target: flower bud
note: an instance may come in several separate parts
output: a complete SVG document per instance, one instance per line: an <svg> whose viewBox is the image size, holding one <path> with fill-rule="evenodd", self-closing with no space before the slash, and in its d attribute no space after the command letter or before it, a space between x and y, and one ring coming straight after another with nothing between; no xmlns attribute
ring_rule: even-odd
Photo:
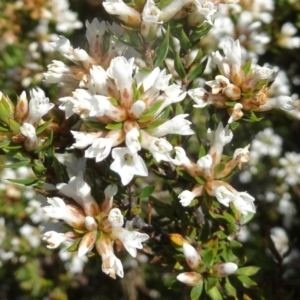
<svg viewBox="0 0 300 300"><path fill-rule="evenodd" d="M216 277L222 278L220 277L225 277L234 273L235 273L238 268L238 267L235 263L229 262L227 263L223 263L217 264L212 267L213 271L213 275Z"/></svg>
<svg viewBox="0 0 300 300"><path fill-rule="evenodd" d="M233 84L230 84L224 88L223 92L226 96L227 97L231 100L236 101L234 100L239 100L241 97L241 91L239 87Z"/></svg>
<svg viewBox="0 0 300 300"><path fill-rule="evenodd" d="M85 225L88 231L89 230L91 231L97 229L98 226L94 218L89 216L88 216L86 217L85 218Z"/></svg>
<svg viewBox="0 0 300 300"><path fill-rule="evenodd" d="M28 115L29 111L28 100L25 91L23 91L18 99L17 105L16 105L14 113L14 118L16 122L21 123L25 120Z"/></svg>
<svg viewBox="0 0 300 300"><path fill-rule="evenodd" d="M187 243L184 243L183 246L183 252L187 263L191 269L196 269L199 265L201 263L201 259L198 253L194 247Z"/></svg>
<svg viewBox="0 0 300 300"><path fill-rule="evenodd" d="M184 272L186 273L182 273L177 276L177 280L181 281L183 283L189 286L195 286L199 284L202 280L202 278L201 274L194 272Z"/></svg>

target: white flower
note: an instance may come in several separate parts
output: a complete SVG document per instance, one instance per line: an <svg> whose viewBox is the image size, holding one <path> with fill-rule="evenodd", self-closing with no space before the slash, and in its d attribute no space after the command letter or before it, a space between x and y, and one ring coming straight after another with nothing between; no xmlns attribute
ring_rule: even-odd
<svg viewBox="0 0 300 300"><path fill-rule="evenodd" d="M207 81L204 83L207 85L211 88L211 93L213 94L217 94L223 90L224 88L230 84L230 82L228 78L222 75L217 75L215 78L215 80Z"/></svg>
<svg viewBox="0 0 300 300"><path fill-rule="evenodd" d="M44 233L43 240L48 242L47 248L51 249L55 249L56 248L62 243L66 241L66 237L65 234L56 232L57 231L48 231Z"/></svg>
<svg viewBox="0 0 300 300"><path fill-rule="evenodd" d="M174 148L173 147L166 139L162 138L157 138L149 135L144 131L142 130L140 131L142 136L141 143L142 148L146 149L150 151L157 162L164 161L171 161L172 159L170 155L170 151Z"/></svg>
<svg viewBox="0 0 300 300"><path fill-rule="evenodd" d="M236 103L233 108L232 112L228 121L228 124L230 124L235 121L239 120L243 115L243 114L242 110L243 106L241 103Z"/></svg>
<svg viewBox="0 0 300 300"><path fill-rule="evenodd" d="M220 185L215 191L215 195L218 201L222 204L228 207L230 202L232 202L235 198L234 194L230 191L224 186Z"/></svg>
<svg viewBox="0 0 300 300"><path fill-rule="evenodd" d="M212 166L213 161L211 155L208 154L202 157L197 161L197 165L202 169L210 169Z"/></svg>
<svg viewBox="0 0 300 300"><path fill-rule="evenodd" d="M193 106L197 108L202 108L208 105L212 104L212 100L209 96L209 93L203 88L195 88L197 89L192 89L188 91L188 95L194 100L196 104L194 105Z"/></svg>
<svg viewBox="0 0 300 300"><path fill-rule="evenodd" d="M148 235L144 233L140 233L135 231L128 231L127 229L120 227L113 227L112 232L113 235L122 242L125 248L132 257L136 257L137 253L137 249L142 249L143 247L142 242L143 242L149 239Z"/></svg>
<svg viewBox="0 0 300 300"><path fill-rule="evenodd" d="M198 253L195 248L187 243L183 243L183 253L185 257L185 259L190 268L193 270L197 268L201 262L201 259Z"/></svg>
<svg viewBox="0 0 300 300"><path fill-rule="evenodd" d="M106 138L99 138L95 140L92 144L85 152L85 157L90 158L96 158L96 162L102 161L103 160L110 154L111 150L111 148L120 144L123 140L123 131L121 130L112 130L104 137Z"/></svg>
<svg viewBox="0 0 300 300"><path fill-rule="evenodd" d="M31 151L35 150L37 148L38 144L38 137L37 139L35 128L32 124L28 123L25 122L20 128L20 131L22 135L26 137L26 139L24 143L26 150Z"/></svg>
<svg viewBox="0 0 300 300"><path fill-rule="evenodd" d="M129 150L133 153L137 153L141 148L140 141L139 143L139 138L140 134L138 129L135 127L134 127L128 132L127 133L125 139L126 146L127 146Z"/></svg>
<svg viewBox="0 0 300 300"><path fill-rule="evenodd" d="M190 128L191 122L185 119L188 115L189 114L181 114L176 116L172 119L167 121L161 125L154 129L150 130L148 130L149 133L157 137L161 137L170 134L186 135L190 135L194 134L194 131Z"/></svg>
<svg viewBox="0 0 300 300"><path fill-rule="evenodd" d="M25 121L27 123L29 123L35 126L39 123L40 119L46 114L54 107L54 103L49 103L49 98L46 98L45 95L41 89L35 90L37 91L32 90L32 95L35 96L31 98L29 102L29 114Z"/></svg>
<svg viewBox="0 0 300 300"><path fill-rule="evenodd" d="M210 148L208 154L209 154L213 157L214 165L216 165L220 161L223 150L223 147L231 141L233 137L233 134L228 125L224 128L222 123L220 122L215 132L210 129L207 130L207 137L210 143Z"/></svg>
<svg viewBox="0 0 300 300"><path fill-rule="evenodd" d="M112 156L114 160L110 167L110 169L119 174L123 185L126 185L133 179L134 175L143 176L148 176L148 171L144 161L137 153L134 154L130 152L128 148L124 147L114 148L112 151Z"/></svg>
<svg viewBox="0 0 300 300"><path fill-rule="evenodd" d="M233 199L233 203L237 210L241 212L243 215L247 215L249 213L247 212L255 213L256 211L253 201L255 200L253 197L246 192L238 192L234 195L236 196L234 200Z"/></svg>
<svg viewBox="0 0 300 300"><path fill-rule="evenodd" d="M141 33L143 37L147 40L148 39L152 40L155 36L157 31L157 27L163 23L159 21L160 14L160 10L156 7L154 0L147 0L142 13L142 18Z"/></svg>
<svg viewBox="0 0 300 300"><path fill-rule="evenodd" d="M124 223L124 219L122 214L120 210L121 209L116 208L112 208L114 209L111 209L108 216L108 220L114 228L115 227L122 227Z"/></svg>
<svg viewBox="0 0 300 300"><path fill-rule="evenodd" d="M283 228L279 227L273 227L270 232L271 233L270 236L278 253L282 256L288 251L289 247L289 239L286 232Z"/></svg>
<svg viewBox="0 0 300 300"><path fill-rule="evenodd" d="M160 19L162 21L165 23L167 22L175 16L182 8L184 6L189 3L191 3L194 1L190 0L174 0L171 2L161 10Z"/></svg>
<svg viewBox="0 0 300 300"><path fill-rule="evenodd" d="M282 95L275 98L271 98L267 99L267 102L256 109L256 110L261 111L265 111L270 110L276 108L281 109L285 111L290 111L295 109L296 108L291 97L283 95Z"/></svg>
<svg viewBox="0 0 300 300"><path fill-rule="evenodd" d="M75 228L82 228L84 224L85 217L83 211L78 207L70 204L66 205L65 202L61 199L57 197L52 197L54 198L48 198L48 203L52 205L43 207L43 209L49 217L62 220L66 223Z"/></svg>
<svg viewBox="0 0 300 300"><path fill-rule="evenodd" d="M195 196L193 192L186 190L185 190L179 194L178 197L180 200L181 205L185 207L189 206L192 201L193 200Z"/></svg>
<svg viewBox="0 0 300 300"><path fill-rule="evenodd" d="M75 140L75 143L70 147L73 148L83 149L85 148L89 145L90 145L102 135L102 132L92 132L72 131L71 129L71 132Z"/></svg>
<svg viewBox="0 0 300 300"><path fill-rule="evenodd" d="M112 15L117 15L117 17L129 25L133 25L135 26L140 25L141 21L141 16L139 12L132 8L128 6L121 0L105 0L107 1L103 2L103 6L108 13Z"/></svg>
<svg viewBox="0 0 300 300"><path fill-rule="evenodd" d="M127 60L124 56L120 56L112 59L109 67L107 71L108 76L113 79L120 93L120 103L123 107L128 108L133 104L133 92L132 88L133 80L132 76L134 67L134 59Z"/></svg>

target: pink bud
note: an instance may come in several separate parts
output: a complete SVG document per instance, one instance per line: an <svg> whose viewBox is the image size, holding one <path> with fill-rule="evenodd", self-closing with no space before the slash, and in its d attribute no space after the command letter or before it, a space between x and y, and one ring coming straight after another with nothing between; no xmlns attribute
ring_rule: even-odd
<svg viewBox="0 0 300 300"><path fill-rule="evenodd" d="M201 282L202 278L202 277L199 273L193 272L184 272L186 273L182 273L177 276L177 280L178 280L189 286L195 286Z"/></svg>
<svg viewBox="0 0 300 300"><path fill-rule="evenodd" d="M198 253L194 247L186 243L184 243L183 246L183 252L187 263L190 267L192 269L196 269L199 265L201 263L201 259Z"/></svg>
<svg viewBox="0 0 300 300"><path fill-rule="evenodd" d="M235 263L229 262L227 263L222 263L214 265L212 269L213 269L213 275L216 277L225 277L234 273L235 273L238 268L238 267Z"/></svg>

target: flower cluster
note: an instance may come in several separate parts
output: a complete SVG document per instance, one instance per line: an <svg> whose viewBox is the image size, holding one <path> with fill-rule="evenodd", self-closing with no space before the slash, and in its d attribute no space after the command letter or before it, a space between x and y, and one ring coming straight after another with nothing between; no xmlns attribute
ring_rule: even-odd
<svg viewBox="0 0 300 300"><path fill-rule="evenodd" d="M124 224L124 218L119 208L113 207L113 197L117 192L117 187L111 184L104 190L105 198L99 205L95 200L91 194L91 187L84 181L82 171L77 176L72 177L68 183L62 183L57 185L58 190L64 195L74 200L77 204L65 202L62 198L56 197L47 199L50 205L43 208L47 215L52 218L62 221L72 229L65 233L59 233L55 231L48 231L44 233L44 240L48 242L48 248L57 248L62 242L69 241L73 242L72 249L78 251L78 257L81 257L90 252L94 247L102 259L102 271L115 279L117 275L123 278L123 267L121 262L114 253L113 247L114 243L120 244L135 258L137 254L137 249L142 249L142 243L150 237L146 234L134 231L130 231L122 227Z"/></svg>
<svg viewBox="0 0 300 300"><path fill-rule="evenodd" d="M251 68L251 62L242 65L241 50L239 40L234 41L228 38L223 44L224 57L219 51L212 53L212 60L217 66L221 75L217 75L214 80L206 81L207 90L203 88L191 89L188 93L195 102L194 107L202 108L208 105L212 105L218 108L227 108L231 116L229 122L235 121L239 119L244 115L241 110L250 111L264 111L276 108L288 111L294 109L293 101L291 97L285 96L280 96L276 98L268 98L267 94L269 87L275 79L277 74L275 70L268 67L261 67L257 65Z"/></svg>
<svg viewBox="0 0 300 300"><path fill-rule="evenodd" d="M220 122L215 132L209 129L207 135L210 143L210 147L207 154L199 159L197 163L193 163L186 155L184 149L180 147L176 147L176 158L172 161L181 168L181 165L188 174L195 178L195 181L202 182L196 184L191 191L185 190L179 194L178 198L183 206L189 206L194 198L198 197L203 195L204 191L209 195L217 198L220 203L228 207L231 202L235 206L238 211L245 215L249 212L255 213L254 198L245 192L238 192L228 183L220 179L227 177L232 172L235 167L241 168L242 163L248 162L249 156L248 146L240 149L236 149L231 160L224 162L221 161L221 156L223 151L223 147L230 142L233 136L232 132L226 125L225 129Z"/></svg>

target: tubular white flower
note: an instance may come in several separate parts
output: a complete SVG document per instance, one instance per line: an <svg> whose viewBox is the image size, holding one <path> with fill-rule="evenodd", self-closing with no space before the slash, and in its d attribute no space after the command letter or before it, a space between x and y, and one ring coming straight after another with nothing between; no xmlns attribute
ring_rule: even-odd
<svg viewBox="0 0 300 300"><path fill-rule="evenodd" d="M181 114L176 116L172 119L167 121L161 125L154 129L147 131L152 135L153 135L157 137L161 137L170 134L186 135L190 135L194 134L194 131L190 128L191 122L185 119L189 114Z"/></svg>
<svg viewBox="0 0 300 300"><path fill-rule="evenodd" d="M213 165L215 165L220 162L221 157L223 150L224 145L225 145L231 141L233 137L233 134L228 125L224 128L222 123L220 122L215 132L210 129L207 130L207 137L210 143L210 148L208 152L213 158Z"/></svg>
<svg viewBox="0 0 300 300"><path fill-rule="evenodd" d="M228 124L230 124L235 121L240 120L238 119L242 118L243 114L242 110L243 106L241 103L236 103L233 108L232 112L228 121Z"/></svg>
<svg viewBox="0 0 300 300"><path fill-rule="evenodd" d="M102 49L101 45L104 33L105 33L106 29L106 25L104 21L100 23L98 19L94 18L90 24L88 20L85 22L87 30L86 31L86 38L89 44L89 51L91 56L97 60L101 60L100 59L102 55Z"/></svg>
<svg viewBox="0 0 300 300"><path fill-rule="evenodd" d="M48 243L47 248L51 249L55 249L55 248L59 247L59 245L67 240L65 234L56 232L57 231L46 231L43 236L43 240L47 242Z"/></svg>
<svg viewBox="0 0 300 300"><path fill-rule="evenodd" d="M165 23L167 22L175 16L186 4L194 2L191 0L173 0L171 3L164 7L161 11L160 18L159 20L164 22Z"/></svg>
<svg viewBox="0 0 300 300"><path fill-rule="evenodd" d="M185 257L185 259L190 268L193 270L197 268L201 262L201 259L198 253L194 247L187 243L184 243L183 246L183 253Z"/></svg>
<svg viewBox="0 0 300 300"><path fill-rule="evenodd" d="M107 134L105 138L99 138L95 140L92 144L85 152L85 157L90 158L96 158L96 162L102 161L103 160L110 154L112 147L116 146L123 142L124 138L123 137L123 131L121 130L112 130Z"/></svg>
<svg viewBox="0 0 300 300"><path fill-rule="evenodd" d="M238 268L238 267L235 263L229 262L225 263L223 263L217 264L212 267L213 271L213 275L218 278L225 277L234 273L235 273Z"/></svg>
<svg viewBox="0 0 300 300"><path fill-rule="evenodd" d="M30 99L29 104L29 114L26 119L25 122L31 124L35 126L39 124L40 119L46 114L54 107L54 103L49 103L49 98L45 98L45 97L44 93L37 92L39 93L34 93L32 94L36 97Z"/></svg>
<svg viewBox="0 0 300 300"><path fill-rule="evenodd" d="M235 195L224 186L219 186L215 191L215 195L218 201L222 204L228 207L230 202L231 202L235 199Z"/></svg>
<svg viewBox="0 0 300 300"><path fill-rule="evenodd" d="M144 161L137 153L134 154L130 152L128 148L124 147L114 148L112 151L112 156L114 160L110 167L110 169L119 174L123 185L126 185L133 179L134 175L143 176L148 176L148 171Z"/></svg>
<svg viewBox="0 0 300 300"><path fill-rule="evenodd" d="M163 23L159 21L160 14L160 10L156 7L154 0L147 0L143 10L142 15L141 33L143 37L147 40L152 40L156 35L157 29L160 24L162 24Z"/></svg>
<svg viewBox="0 0 300 300"><path fill-rule="evenodd" d="M117 275L122 278L124 277L123 267L121 262L114 254L112 242L106 237L105 237L96 243L96 248L102 259L102 271L106 274L110 276L111 278L116 279L116 275Z"/></svg>
<svg viewBox="0 0 300 300"><path fill-rule="evenodd" d="M195 286L199 284L202 280L202 276L199 273L195 272L184 272L186 273L181 273L177 276L177 280L178 280L183 283L189 286Z"/></svg>
<svg viewBox="0 0 300 300"><path fill-rule="evenodd" d="M249 212L254 213L257 211L253 202L256 199L254 198L246 192L237 192L235 196L236 196L234 200L233 199L233 203L237 210L239 210L243 215L247 215L248 213Z"/></svg>
<svg viewBox="0 0 300 300"><path fill-rule="evenodd" d="M266 103L260 106L255 110L260 111L265 111L273 109L280 109L286 111L290 111L295 109L296 108L291 97L283 95L282 95L275 98L269 98Z"/></svg>
<svg viewBox="0 0 300 300"><path fill-rule="evenodd" d="M117 87L120 93L120 103L123 107L128 108L133 104L133 93L132 86L133 80L132 75L134 67L134 59L127 60L124 56L120 56L112 59L110 66L107 71L107 75L114 80Z"/></svg>
<svg viewBox="0 0 300 300"><path fill-rule="evenodd" d="M58 51L67 58L69 58L73 53L74 49L71 45L69 40L63 36L59 36L59 37L55 42L51 42L50 45L51 46L57 51Z"/></svg>
<svg viewBox="0 0 300 300"><path fill-rule="evenodd" d="M143 242L149 239L148 235L144 233L140 233L135 231L128 231L127 229L120 227L114 227L113 226L112 231L113 236L120 240L123 244L125 248L132 257L136 257L137 253L137 249L142 249L143 247L142 242Z"/></svg>
<svg viewBox="0 0 300 300"><path fill-rule="evenodd" d="M86 233L85 233L80 242L78 248L78 254L77 252L78 257L82 257L92 250L92 249L94 246L97 239L97 230L93 230Z"/></svg>
<svg viewBox="0 0 300 300"><path fill-rule="evenodd" d="M229 85L230 83L229 79L222 75L217 75L215 78L215 80L207 81L204 83L207 85L211 88L211 93L213 94L217 94L222 91L225 87Z"/></svg>
<svg viewBox="0 0 300 300"><path fill-rule="evenodd" d="M62 220L66 223L76 228L81 228L84 224L85 217L83 211L79 208L75 206L71 205L66 205L64 201L57 197L53 197L55 198L48 198L48 203L52 205L43 207L43 209L49 217Z"/></svg>
<svg viewBox="0 0 300 300"><path fill-rule="evenodd" d="M186 207L190 205L190 204L194 198L194 196L195 196L193 192L186 190L185 190L179 194L178 197L180 199L179 203L180 202L182 206Z"/></svg>
<svg viewBox="0 0 300 300"><path fill-rule="evenodd" d="M26 139L24 143L26 150L31 151L35 150L38 146L38 139L36 135L35 127L31 124L27 123L22 123L24 124L20 127L20 131L22 135L26 137Z"/></svg>
<svg viewBox="0 0 300 300"><path fill-rule="evenodd" d="M111 209L108 216L108 220L114 228L115 227L122 227L124 223L124 219L122 214L120 210L121 209L116 208L112 208L114 209Z"/></svg>
<svg viewBox="0 0 300 300"><path fill-rule="evenodd" d="M212 166L213 161L211 155L208 154L202 157L197 161L197 165L202 169L210 169Z"/></svg>
<svg viewBox="0 0 300 300"><path fill-rule="evenodd" d="M104 133L100 132L91 132L73 131L71 129L71 132L75 140L75 143L70 147L73 148L83 149L85 148L89 145L90 145L96 140Z"/></svg>
<svg viewBox="0 0 300 300"><path fill-rule="evenodd" d="M147 134L145 131L141 130L140 132L142 137L141 140L141 147L150 151L157 162L164 161L171 161L172 159L170 155L170 151L174 148L173 147L168 141L163 138L157 138Z"/></svg>
<svg viewBox="0 0 300 300"><path fill-rule="evenodd" d="M209 97L209 93L203 88L195 88L197 89L192 89L188 91L188 94L193 100L196 104L194 105L193 106L197 108L202 108L213 103L212 99Z"/></svg>
<svg viewBox="0 0 300 300"><path fill-rule="evenodd" d="M139 130L135 127L134 127L128 132L127 133L125 139L125 141L126 145L132 154L137 153L140 149L141 151L141 146L139 141L139 137L140 135Z"/></svg>
<svg viewBox="0 0 300 300"><path fill-rule="evenodd" d="M105 0L107 1L103 2L103 6L108 13L112 15L117 15L120 20L124 21L127 25L138 26L141 22L141 16L139 12L132 8L128 6L121 0Z"/></svg>
<svg viewBox="0 0 300 300"><path fill-rule="evenodd" d="M105 188L104 192L106 200L108 198L110 198L117 194L118 190L118 187L116 185L112 184L110 185L109 185Z"/></svg>

